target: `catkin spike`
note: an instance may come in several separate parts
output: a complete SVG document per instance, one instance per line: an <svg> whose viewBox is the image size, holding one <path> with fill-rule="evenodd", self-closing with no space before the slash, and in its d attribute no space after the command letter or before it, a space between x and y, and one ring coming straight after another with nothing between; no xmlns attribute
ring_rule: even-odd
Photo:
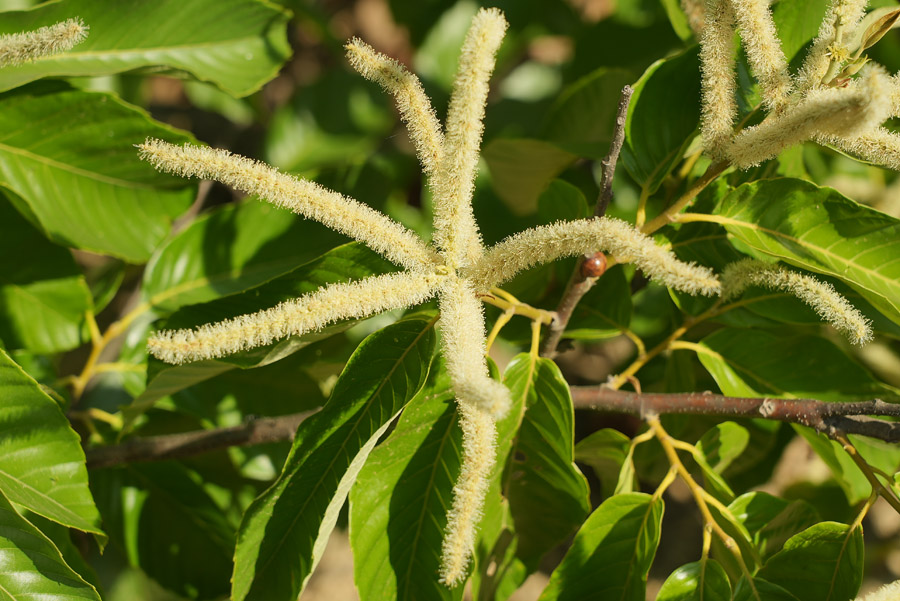
<svg viewBox="0 0 900 601"><path fill-rule="evenodd" d="M701 131L705 150L713 157L720 160L726 158L728 145L733 134L734 121L738 111L735 96L736 85L734 69L735 61L735 49L733 28L734 17L730 3L726 0L706 0L705 26L701 33L700 59L702 72L701 85L702 102Z"/></svg>
<svg viewBox="0 0 900 601"><path fill-rule="evenodd" d="M766 0L729 0L741 33L741 37L749 64L761 87L764 105L770 110L778 110L785 106L792 86L786 59L776 32L775 25Z"/></svg>
<svg viewBox="0 0 900 601"><path fill-rule="evenodd" d="M595 252L599 250L612 254L618 261L634 263L650 278L662 284L688 293L712 296L719 294L720 283L709 268L681 262L670 252L659 246L650 238L623 221L605 217L572 221L563 221L530 229L511 236L491 247L477 264L464 272L467 278L474 283L478 290L487 290L513 277L516 273L535 265L556 260L557 258Z"/></svg>
<svg viewBox="0 0 900 601"><path fill-rule="evenodd" d="M32 31L0 36L0 67L18 65L45 56L55 55L69 50L84 40L87 36L89 28L78 18L74 18Z"/></svg>
<svg viewBox="0 0 900 601"><path fill-rule="evenodd" d="M223 150L186 144L181 146L154 139L150 139L138 146L142 158L160 170L181 176L215 180L249 194L255 194L273 204L317 221L339 232L362 242L391 261L410 270L421 271L440 263L440 259L414 233L372 208L312 182L291 176L259 162Z"/></svg>
<svg viewBox="0 0 900 601"><path fill-rule="evenodd" d="M816 138L819 143L832 145L847 153L858 157L863 160L895 170L900 171L900 135L885 128L881 127L854 137L845 137L830 135L820 135Z"/></svg>
<svg viewBox="0 0 900 601"><path fill-rule="evenodd" d="M494 67L495 55L502 41L507 25L502 13L496 8L478 10L463 44L446 120L444 155L435 172L432 184L434 196L434 239L451 269L469 263L481 255L482 243L471 205L483 126L489 79Z"/></svg>
<svg viewBox="0 0 900 601"><path fill-rule="evenodd" d="M821 318L846 335L853 343L861 345L872 339L871 322L854 307L828 283L821 282L810 276L791 271L779 265L775 265L752 259L745 259L728 265L722 275L723 287L722 297L725 301L738 297L750 286L758 286L785 291L795 296L814 309Z"/></svg>
<svg viewBox="0 0 900 601"><path fill-rule="evenodd" d="M426 174L433 172L443 155L443 134L431 103L424 91L418 78L407 70L396 61L375 51L371 46L354 37L346 46L347 56L351 66L367 79L380 85L395 98L401 118L406 124L420 161Z"/></svg>
<svg viewBox="0 0 900 601"><path fill-rule="evenodd" d="M854 601L895 601L900 598L900 579L891 583L885 585L863 597L859 597Z"/></svg>
<svg viewBox="0 0 900 601"><path fill-rule="evenodd" d="M260 312L240 316L214 324L207 324L191 330L174 330L158 332L148 340L149 352L166 363L178 364L221 357L272 343L277 340L319 330L331 323L345 319L366 317L377 313L418 304L433 296L444 278L436 275L401 272L382 275L354 282L334 284Z"/></svg>
<svg viewBox="0 0 900 601"><path fill-rule="evenodd" d="M840 30L841 40L848 39L859 22L863 18L868 0L833 0L822 22L818 33L810 49L796 78L796 88L799 92L804 93L819 85L826 73L834 53L849 53L849 49L845 47L841 41L836 41L837 25Z"/></svg>

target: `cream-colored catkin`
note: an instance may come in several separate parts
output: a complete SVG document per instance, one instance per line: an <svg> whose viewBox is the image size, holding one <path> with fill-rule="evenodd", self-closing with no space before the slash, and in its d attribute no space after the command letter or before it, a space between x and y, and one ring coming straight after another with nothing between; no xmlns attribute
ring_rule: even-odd
<svg viewBox="0 0 900 601"><path fill-rule="evenodd" d="M788 292L810 306L821 318L846 335L851 342L862 345L872 339L871 322L854 307L828 283L822 282L810 276L789 270L781 266L767 263L753 259L745 259L728 265L722 275L723 288L722 297L726 300L738 297L750 286L758 286Z"/></svg>
<svg viewBox="0 0 900 601"><path fill-rule="evenodd" d="M733 29L734 17L729 0L706 0L705 26L701 33L700 61L702 74L701 81L702 108L701 113L701 133L705 150L712 157L719 160L727 158L727 149L733 134L734 122L738 111L735 96L736 83L734 70L735 60L735 38Z"/></svg>
<svg viewBox="0 0 900 601"><path fill-rule="evenodd" d="M483 121L489 88L489 80L495 64L495 57L507 29L507 22L498 8L480 9L474 18L462 47L445 125L444 157L434 174L432 184L434 208L434 241L441 250L448 265L454 268L469 263L480 255L482 247L481 237L475 221L471 203L483 129Z"/></svg>
<svg viewBox="0 0 900 601"><path fill-rule="evenodd" d="M612 255L617 261L634 263L651 279L661 284L687 293L714 296L719 294L720 282L709 268L680 261L669 251L656 244L652 238L641 233L628 223L614 218L603 217L573 221L564 221L529 229L509 237L490 248L472 268L464 271L464 275L481 290L485 291L510 279L522 270L563 257L603 251Z"/></svg>
<svg viewBox="0 0 900 601"><path fill-rule="evenodd" d="M728 0L731 4L733 12L739 28L742 42L751 70L759 82L764 106L770 110L779 110L786 105L792 84L785 56L778 38L774 22L766 0Z"/></svg>
<svg viewBox="0 0 900 601"><path fill-rule="evenodd" d="M891 108L890 117L896 117L900 116L900 72L890 77L889 86Z"/></svg>
<svg viewBox="0 0 900 601"><path fill-rule="evenodd" d="M847 153L874 164L895 170L900 171L900 135L884 128L880 127L854 137L845 137L829 135L820 135L815 138L819 143L834 146Z"/></svg>
<svg viewBox="0 0 900 601"><path fill-rule="evenodd" d="M705 15L704 0L681 0L680 4L683 11L687 18L688 24L698 41L705 26L706 19Z"/></svg>
<svg viewBox="0 0 900 601"><path fill-rule="evenodd" d="M871 592L864 597L859 597L854 601L897 601L900 597L900 580L898 580L881 587L875 591Z"/></svg>
<svg viewBox="0 0 900 601"><path fill-rule="evenodd" d="M148 347L151 354L163 361L175 364L218 358L265 345L293 335L301 335L319 330L331 323L345 319L366 317L377 313L418 304L432 297L445 277L434 275L402 272L381 275L350 283L337 283L262 311L237 317L213 324L206 324L195 329L160 331L149 338Z"/></svg>
<svg viewBox="0 0 900 601"><path fill-rule="evenodd" d="M442 288L439 298L440 316L439 323L442 339L442 348L447 370L458 398L462 398L474 406L498 419L502 418L507 412L511 403L509 390L502 384L489 377L485 355L485 325L482 304L470 284L459 278L451 277Z"/></svg>
<svg viewBox="0 0 900 601"><path fill-rule="evenodd" d="M804 93L819 85L826 74L834 52L848 52L852 50L843 46L843 40L848 40L865 14L865 10L868 0L833 0L820 26L819 32L813 42L795 79L795 87L799 92ZM840 22L841 36L842 42L839 48L835 46L836 23Z"/></svg>
<svg viewBox="0 0 900 601"><path fill-rule="evenodd" d="M440 581L451 588L465 581L468 565L475 547L476 536L486 494L490 485L490 479L495 462L496 428L492 417L466 400L462 395L458 397L458 408L462 433L462 449L463 453L460 472L452 493L452 504L447 516L447 524L442 547Z"/></svg>
<svg viewBox="0 0 900 601"><path fill-rule="evenodd" d="M406 124L418 157L426 174L432 173L443 157L443 134L433 108L418 78L407 70L396 61L378 52L357 38L353 38L346 46L348 61L363 77L380 85L394 97L401 117Z"/></svg>
<svg viewBox="0 0 900 601"><path fill-rule="evenodd" d="M154 139L149 139L139 146L141 157L158 169L181 176L215 180L241 191L255 195L277 206L288 209L362 242L391 261L410 270L425 271L440 261L433 252L411 231L370 207L312 182L288 175L257 161L233 154L225 150L186 144L181 146Z"/></svg>
<svg viewBox="0 0 900 601"><path fill-rule="evenodd" d="M89 29L80 18L73 18L59 23L32 31L0 36L0 67L17 65L34 60L41 57L55 55L69 50L84 40L87 36Z"/></svg>

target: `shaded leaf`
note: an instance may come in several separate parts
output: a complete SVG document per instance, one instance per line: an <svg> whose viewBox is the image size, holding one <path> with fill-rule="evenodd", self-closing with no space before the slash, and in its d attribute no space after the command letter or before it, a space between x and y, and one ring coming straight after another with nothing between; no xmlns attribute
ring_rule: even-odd
<svg viewBox="0 0 900 601"><path fill-rule="evenodd" d="M498 195L515 214L522 215L534 212L537 207L538 198L553 179L567 167L575 161L576 156L552 144L540 140L497 138L488 143L483 149L482 155L489 168L494 189Z"/></svg>
<svg viewBox="0 0 900 601"><path fill-rule="evenodd" d="M742 576L736 588L733 601L799 601L795 596L783 588L760 578L753 578L753 587L750 586L746 578Z"/></svg>
<svg viewBox="0 0 900 601"><path fill-rule="evenodd" d="M804 47L816 37L828 6L827 0L782 0L772 7L772 16L781 45L783 51L788 62L792 61Z"/></svg>
<svg viewBox="0 0 900 601"><path fill-rule="evenodd" d="M657 596L655 601L731 601L732 596L731 585L725 572L721 565L714 560L709 559L683 565L672 572L663 584Z"/></svg>
<svg viewBox="0 0 900 601"><path fill-rule="evenodd" d="M786 541L795 534L819 522L819 517L815 509L808 503L802 500L787 501L764 492L749 492L736 499L728 506L732 513L751 535L755 544L764 558L780 550Z"/></svg>
<svg viewBox="0 0 900 601"><path fill-rule="evenodd" d="M628 457L630 446L630 439L619 431L609 428L603 428L578 442L575 448L575 459L592 467L601 483L604 498L610 496L614 490L624 463Z"/></svg>

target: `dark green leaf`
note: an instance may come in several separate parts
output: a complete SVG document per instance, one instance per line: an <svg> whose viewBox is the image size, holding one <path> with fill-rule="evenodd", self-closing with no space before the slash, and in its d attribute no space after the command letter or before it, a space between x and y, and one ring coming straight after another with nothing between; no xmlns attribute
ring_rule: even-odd
<svg viewBox="0 0 900 601"><path fill-rule="evenodd" d="M746 577L742 577L735 589L735 593L733 601L799 601L795 596L783 588L759 578L753 578L753 588L749 585Z"/></svg>
<svg viewBox="0 0 900 601"><path fill-rule="evenodd" d="M592 513L576 535L571 548L551 576L548 586L540 597L541 601L564 600L589 600L606 601L613 599L624 601L644 601L647 575L658 545L664 504L661 500L642 493L629 493L611 497Z"/></svg>
<svg viewBox="0 0 900 601"><path fill-rule="evenodd" d="M575 459L592 467L601 483L603 497L606 498L612 494L616 486L622 466L628 457L628 452L630 448L630 439L619 431L609 428L604 428L590 435L578 443L575 447Z"/></svg>
<svg viewBox="0 0 900 601"><path fill-rule="evenodd" d="M619 335L629 327L632 314L632 300L624 266L617 265L606 271L582 299L575 309L564 333L565 337L580 340L597 340Z"/></svg>
<svg viewBox="0 0 900 601"><path fill-rule="evenodd" d="M488 143L483 150L482 155L489 168L494 190L516 215L530 214L536 210L538 199L550 182L575 160L576 156L552 144L538 140L498 138Z"/></svg>
<svg viewBox="0 0 900 601"><path fill-rule="evenodd" d="M731 512L753 537L753 541L764 558L780 550L788 538L819 521L819 516L810 504L801 500L787 501L763 492L751 492L740 496L729 505Z"/></svg>
<svg viewBox="0 0 900 601"><path fill-rule="evenodd" d="M827 0L781 0L773 7L772 15L781 45L788 62L791 62L801 49L816 37L828 6Z"/></svg>
<svg viewBox="0 0 900 601"><path fill-rule="evenodd" d="M434 348L433 319L414 317L389 326L366 338L351 358L323 410L300 425L290 457L279 480L252 504L245 514L238 536L232 594L237 601L248 599L295 599L302 590L319 559L348 492L369 454L394 417L425 383Z"/></svg>
<svg viewBox="0 0 900 601"><path fill-rule="evenodd" d="M664 582L655 601L731 601L731 586L727 576L721 565L714 560L707 560L690 563L677 568Z"/></svg>

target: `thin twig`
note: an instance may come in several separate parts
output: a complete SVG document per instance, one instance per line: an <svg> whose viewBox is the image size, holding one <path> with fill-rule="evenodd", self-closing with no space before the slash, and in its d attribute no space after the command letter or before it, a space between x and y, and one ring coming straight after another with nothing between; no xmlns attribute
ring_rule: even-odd
<svg viewBox="0 0 900 601"><path fill-rule="evenodd" d="M86 451L87 467L93 469L129 463L159 461L187 457L229 447L240 446L248 446L265 443L292 440L299 424L317 411L309 411L269 418L258 418L238 426L133 439L118 445L91 448Z"/></svg>
<svg viewBox="0 0 900 601"><path fill-rule="evenodd" d="M673 414L711 415L729 417L762 418L803 425L834 438L846 434L863 435L889 442L900 442L900 423L875 419L871 416L900 417L900 404L889 403L877 399L868 401L837 403L806 399L743 398L707 393L637 393L615 390L605 386L571 386L573 401L575 408L642 415Z"/></svg>
<svg viewBox="0 0 900 601"><path fill-rule="evenodd" d="M552 358L556 353L559 342L575 308L581 299L590 289L598 279L585 272L584 265L586 257L582 256L578 260L566 287L556 311L558 317L549 326L541 351L541 356ZM594 213L595 217L603 217L613 197L612 184L618 159L625 137L625 126L629 104L634 90L631 86L626 85L621 92L612 139L607 156L601 161L602 171L600 190Z"/></svg>
<svg viewBox="0 0 900 601"><path fill-rule="evenodd" d="M662 213L646 224L641 229L642 233L651 234L675 220L678 213L691 204L707 185L713 181L729 167L730 163L726 161L722 161L711 164L703 175L694 182L682 196L671 205Z"/></svg>

